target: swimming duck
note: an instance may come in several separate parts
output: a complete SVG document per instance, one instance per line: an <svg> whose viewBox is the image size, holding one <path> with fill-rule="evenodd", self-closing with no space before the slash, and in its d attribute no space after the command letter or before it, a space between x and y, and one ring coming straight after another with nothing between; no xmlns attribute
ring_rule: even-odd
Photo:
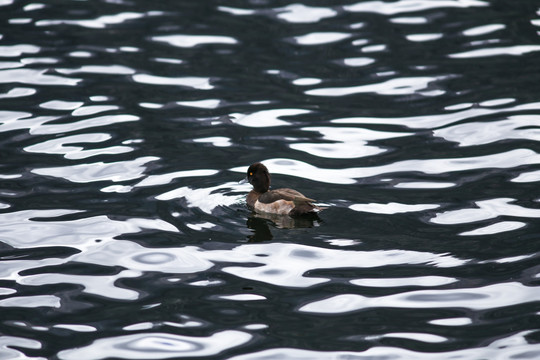
<svg viewBox="0 0 540 360"><path fill-rule="evenodd" d="M313 204L314 200L306 197L298 191L287 188L282 188L274 190L269 190L271 181L269 172L265 165L259 162L251 165L248 169L246 178L243 182L248 182L254 187L247 196L247 204L249 208L259 213L275 214L282 215L288 215L292 217L309 214L314 214L324 209Z"/></svg>

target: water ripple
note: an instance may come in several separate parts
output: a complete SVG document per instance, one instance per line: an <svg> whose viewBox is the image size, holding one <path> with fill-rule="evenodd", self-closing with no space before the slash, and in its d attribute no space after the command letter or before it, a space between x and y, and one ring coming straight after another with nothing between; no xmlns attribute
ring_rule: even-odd
<svg viewBox="0 0 540 360"><path fill-rule="evenodd" d="M24 276L19 279L18 283L22 285L35 286L39 286L66 283L79 285L84 288L83 292L101 296L112 299L129 300L135 300L139 298L139 293L133 290L121 288L114 285L118 279L131 278L140 276L142 274L130 270L123 271L113 276L77 275L73 275L52 273ZM60 307L60 300L49 305L45 302L33 306L41 306ZM9 299L18 302L21 300L17 296ZM19 304L23 304L22 300Z"/></svg>
<svg viewBox="0 0 540 360"><path fill-rule="evenodd" d="M356 158L375 155L387 151L379 147L367 145L368 141L387 139L414 135L411 133L384 132L350 127L308 127L300 129L304 131L312 131L321 133L324 140L332 141L332 143L296 143L289 145L293 149L303 151L312 155L329 158L343 158L341 159Z"/></svg>
<svg viewBox="0 0 540 360"><path fill-rule="evenodd" d="M65 179L72 182L79 183L85 183L106 181L117 182L142 178L146 169L145 165L150 162L158 160L157 157L148 156L129 160L106 163L102 162L90 163L75 165L58 167L42 168L37 168L32 170L33 173L44 176L51 176Z"/></svg>
<svg viewBox="0 0 540 360"><path fill-rule="evenodd" d="M60 308L61 304L60 298L54 295L34 295L32 296L15 296L0 300L0 307L17 308L34 308L43 307Z"/></svg>
<svg viewBox="0 0 540 360"><path fill-rule="evenodd" d="M326 44L340 41L348 38L352 35L347 33L333 32L317 32L311 33L294 37L294 40L297 44L309 46Z"/></svg>
<svg viewBox="0 0 540 360"><path fill-rule="evenodd" d="M517 115L511 116L503 120L486 122L469 122L435 130L433 134L449 141L457 142L461 146L469 146L482 145L508 139L526 139L540 141L540 128L537 128L538 115Z"/></svg>
<svg viewBox="0 0 540 360"><path fill-rule="evenodd" d="M35 23L36 26L41 26L46 27L50 26L67 25L71 25L78 26L86 28L95 29L102 29L107 27L111 25L115 25L123 23L127 21L137 19L150 14L137 13L135 12L125 12L112 15L105 15L92 19L79 19L81 20L62 19L40 20Z"/></svg>
<svg viewBox="0 0 540 360"><path fill-rule="evenodd" d="M504 29L507 27L503 24L487 24L489 25L476 26L463 31L463 35L468 36L478 36L487 34Z"/></svg>
<svg viewBox="0 0 540 360"><path fill-rule="evenodd" d="M433 353L408 350L396 347L384 346L375 346L363 351L359 352L349 351L314 351L295 348L273 348L248 354L231 357L229 360L248 360L281 358L295 360L311 359L330 360L339 359L378 360L382 360L390 358L398 360L417 359L433 359ZM495 358L530 359L540 354L540 346L536 344L529 344L525 337L531 332L522 332L499 340L491 341L486 347L452 351L438 351L436 355L438 359L444 359L477 360L480 358Z"/></svg>
<svg viewBox="0 0 540 360"><path fill-rule="evenodd" d="M290 159L270 159L262 161L276 173L306 178L317 181L338 184L348 184L357 183L356 179L398 172L418 172L428 174L441 174L491 168L513 168L523 165L540 163L540 155L532 150L524 149L517 149L506 152L474 157L424 159L420 160L406 160L386 165L360 168L330 169L319 168L301 161ZM237 172L245 172L246 167L238 167L230 170Z"/></svg>
<svg viewBox="0 0 540 360"><path fill-rule="evenodd" d="M86 149L82 146L69 145L71 144L92 143L99 143L104 142L112 138L109 134L103 133L87 133L85 134L75 135L63 137L41 142L27 147L24 150L28 152L54 154L61 154L67 159L75 160L80 159L84 159L98 155L111 154L119 154L129 152L133 150L133 148L128 146L116 146L104 147L96 149Z"/></svg>
<svg viewBox="0 0 540 360"><path fill-rule="evenodd" d="M0 84L13 83L17 83L29 85L63 86L75 86L83 79L77 78L69 78L56 75L47 74L48 70L32 69L11 69L9 70L0 70Z"/></svg>
<svg viewBox="0 0 540 360"><path fill-rule="evenodd" d="M225 12L235 15L245 16L246 15L259 15L266 16L295 24L316 23L324 19L333 17L337 15L338 12L328 7L313 7L295 3L282 7L271 9L248 9L236 8L225 6L219 6L218 9Z"/></svg>
<svg viewBox="0 0 540 360"><path fill-rule="evenodd" d="M70 260L92 264L99 264L105 266L115 266L119 265L132 271L124 275L130 277L139 272L159 272L179 274L200 272L208 269L213 266L213 263L207 260L201 253L199 248L191 247L164 249L159 250L143 247L130 241L113 241L95 245L86 252L74 255Z"/></svg>
<svg viewBox="0 0 540 360"><path fill-rule="evenodd" d="M0 94L0 99L15 98L24 97L33 95L38 91L32 88L20 87L15 87L5 92L7 93Z"/></svg>
<svg viewBox="0 0 540 360"><path fill-rule="evenodd" d="M136 72L134 69L125 66L119 65L112 64L108 65L87 65L76 68L69 69L67 68L56 68L57 72L68 75L85 73L94 74L120 75L130 75Z"/></svg>
<svg viewBox="0 0 540 360"><path fill-rule="evenodd" d="M495 47L472 50L448 55L451 58L461 59L462 58L471 58L486 57L506 55L518 56L532 52L540 51L540 45L514 45L516 46L504 47Z"/></svg>
<svg viewBox="0 0 540 360"><path fill-rule="evenodd" d="M332 120L331 123L342 124L372 124L399 125L414 129L433 129L466 120L507 113L516 113L522 111L540 110L540 103L535 102L533 103L521 104L516 106L497 108L492 108L490 103L479 104L480 106L473 107L472 104L460 104L467 109L450 113L424 115L398 118L353 117L351 118L341 118ZM480 133L478 136L482 136Z"/></svg>
<svg viewBox="0 0 540 360"><path fill-rule="evenodd" d="M208 44L236 44L239 42L232 37L224 36L196 35L182 35L179 34L175 35L158 36L152 37L152 40L159 42L164 42L172 46L184 48L189 48L201 45Z"/></svg>
<svg viewBox="0 0 540 360"><path fill-rule="evenodd" d="M135 82L143 84L160 85L167 85L187 87L199 90L209 90L215 88L211 83L211 79L206 77L169 77L152 75L144 74L136 74L132 77Z"/></svg>
<svg viewBox="0 0 540 360"><path fill-rule="evenodd" d="M393 78L379 83L364 85L341 87L319 88L306 91L306 95L323 96L342 96L363 93L375 93L381 95L394 95L392 96L420 93L425 90L428 90L430 85L435 82L444 78L445 77L434 78L436 77L418 77L414 78L410 77L405 77L403 78ZM436 95L443 95L441 93Z"/></svg>
<svg viewBox="0 0 540 360"><path fill-rule="evenodd" d="M349 208L356 211L368 212L382 214L394 214L401 213L414 212L438 208L441 205L435 204L410 204L392 203L384 204L370 203L368 204L352 204Z"/></svg>
<svg viewBox="0 0 540 360"><path fill-rule="evenodd" d="M80 210L56 209L52 210L28 210L14 211L0 214L0 219L3 225L2 232L2 242L18 249L60 246L70 245L69 247L81 250L94 247L97 241L111 240L123 234L140 232L142 228L170 231L176 231L175 227L162 220L140 219L135 218L125 221L113 220L104 215L72 220L61 219L62 216L82 214Z"/></svg>
<svg viewBox="0 0 540 360"><path fill-rule="evenodd" d="M23 351L17 349L17 348L28 349L41 349L42 345L39 341L32 339L28 339L20 337L10 336L3 335L5 336L0 337L0 354L3 358L10 359L23 359L26 357ZM37 360L45 359L44 357L34 358Z"/></svg>
<svg viewBox="0 0 540 360"><path fill-rule="evenodd" d="M436 215L431 221L438 224L460 224L481 221L495 218L501 216L536 218L540 217L540 209L532 209L510 203L516 201L516 199L508 198L499 198L497 199L492 199L479 201L475 202L476 208L447 211Z"/></svg>
<svg viewBox="0 0 540 360"><path fill-rule="evenodd" d="M515 305L533 301L540 295L540 289L523 285L519 283L510 282L469 289L425 290L412 291L393 295L371 298L356 294L344 294L309 303L301 307L298 311L323 314L334 314L345 313L373 307L414 308L424 308L461 307L476 310L489 309Z"/></svg>
<svg viewBox="0 0 540 360"><path fill-rule="evenodd" d="M0 358L102 358L149 359L210 357L236 359L284 358L291 359L417 359L538 358L538 272L539 162L538 101L539 5L530 0L503 12L499 3L481 0L372 0L338 4L251 1L161 2L128 1L28 3L0 0L0 104L0 261ZM237 184L251 162L263 161L273 174L272 185L297 189L329 206L317 219L298 219L251 213L245 203L250 184Z"/></svg>
<svg viewBox="0 0 540 360"><path fill-rule="evenodd" d="M489 5L488 2L475 0L446 0L434 2L427 0L401 0L390 3L379 1L368 1L357 3L352 5L344 6L344 9L351 12L372 12L387 15L393 15L412 12L418 12L430 9L445 8L450 8L455 7L459 8L472 7L484 7Z"/></svg>
<svg viewBox="0 0 540 360"><path fill-rule="evenodd" d="M451 267L463 265L467 261L443 254L434 254L411 251L350 251L330 249L325 249L302 245L273 243L267 244L237 247L231 251L217 251L205 252L204 256L210 261L250 263L259 264L255 267L249 266L233 266L225 267L223 271L242 278L260 281L280 286L295 287L307 287L331 281L327 278L310 276L304 276L312 269L359 268L407 264L431 264L438 267ZM289 264L286 268L279 264Z"/></svg>
<svg viewBox="0 0 540 360"><path fill-rule="evenodd" d="M237 183L230 183L208 188L201 188L181 187L157 196L156 199L166 201L184 198L187 202L189 207L196 207L209 214L218 206L228 206L237 203L240 199L240 195L231 196L216 191L220 189L228 189L237 187Z"/></svg>
<svg viewBox="0 0 540 360"><path fill-rule="evenodd" d="M248 127L268 127L290 125L288 121L281 119L281 117L298 115L310 113L311 111L303 109L276 109L272 110L264 110L249 114L240 114L236 113L230 114L231 121L236 124Z"/></svg>
<svg viewBox="0 0 540 360"><path fill-rule="evenodd" d="M278 19L281 19L291 23L315 23L327 18L330 18L337 15L337 12L330 8L324 7L314 7L308 6L301 4L291 4L284 7L276 9Z"/></svg>
<svg viewBox="0 0 540 360"><path fill-rule="evenodd" d="M226 350L245 344L252 336L244 332L228 330L215 333L207 337L196 337L170 334L166 333L144 333L105 338L100 339L85 347L63 350L58 355L59 359L67 360L74 359L80 360L87 359L103 359L111 357L126 359L138 359L143 357L147 359L162 359L182 357L195 357L216 355Z"/></svg>
<svg viewBox="0 0 540 360"><path fill-rule="evenodd" d="M40 117L25 119L25 121L14 125L9 129L18 128L30 128L30 133L34 135L56 134L61 133L77 131L85 129L104 126L119 123L130 122L139 120L139 117L127 114L121 114L117 115L105 115L64 124L51 124L49 123L59 118L55 117Z"/></svg>
<svg viewBox="0 0 540 360"><path fill-rule="evenodd" d="M408 278L404 277L396 278L365 278L361 279L351 280L350 283L355 285L367 287L381 287L385 288L396 287L415 286L428 287L439 286L457 282L458 280L454 278L449 278L437 276L423 276L419 277L412 277Z"/></svg>
<svg viewBox="0 0 540 360"><path fill-rule="evenodd" d="M464 236L474 236L489 235L498 234L503 232L516 230L521 228L527 225L527 224L523 222L513 221L502 221L497 223L483 227L473 230L460 233L459 235Z"/></svg>

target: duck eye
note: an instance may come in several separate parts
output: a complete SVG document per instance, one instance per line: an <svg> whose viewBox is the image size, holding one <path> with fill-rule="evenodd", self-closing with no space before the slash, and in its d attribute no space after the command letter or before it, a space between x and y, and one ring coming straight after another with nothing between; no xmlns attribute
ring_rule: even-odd
<svg viewBox="0 0 540 360"><path fill-rule="evenodd" d="M254 174L251 172L250 171L249 176L252 176Z"/></svg>

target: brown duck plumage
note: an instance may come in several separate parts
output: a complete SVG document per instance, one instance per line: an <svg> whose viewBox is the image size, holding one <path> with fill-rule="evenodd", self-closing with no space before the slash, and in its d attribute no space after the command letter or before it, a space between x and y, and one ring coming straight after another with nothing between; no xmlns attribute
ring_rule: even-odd
<svg viewBox="0 0 540 360"><path fill-rule="evenodd" d="M260 213L267 213L293 216L299 216L305 214L316 213L324 209L313 204L314 200L306 197L298 191L287 188L283 188L274 190L270 190L271 179L268 169L261 163L254 163L248 168L246 180L253 186L253 190L247 195L247 205L253 210Z"/></svg>

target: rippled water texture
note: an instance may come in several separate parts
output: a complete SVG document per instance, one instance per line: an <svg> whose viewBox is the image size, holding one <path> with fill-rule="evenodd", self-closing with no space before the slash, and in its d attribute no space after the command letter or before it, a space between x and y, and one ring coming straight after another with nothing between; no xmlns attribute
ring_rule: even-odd
<svg viewBox="0 0 540 360"><path fill-rule="evenodd" d="M0 359L152 359L197 358L246 360L267 359L540 359L540 226L540 6L537 1L465 0L329 1L294 2L262 0L160 1L118 0L29 2L0 0L0 314ZM239 184L249 164L262 160L273 174L273 187L293 187L327 207L317 220L255 215L246 208L245 197L251 186Z"/></svg>

